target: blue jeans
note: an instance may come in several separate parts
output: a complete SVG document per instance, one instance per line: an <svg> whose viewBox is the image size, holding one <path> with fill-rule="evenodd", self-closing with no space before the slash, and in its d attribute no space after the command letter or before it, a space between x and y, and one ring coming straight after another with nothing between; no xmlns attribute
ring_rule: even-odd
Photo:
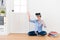
<svg viewBox="0 0 60 40"><path fill-rule="evenodd" d="M40 32L36 31L38 34L39 35L44 36L48 33L46 31L42 31ZM28 35L31 36L37 36L37 33L36 35L35 31L32 31L28 32Z"/></svg>

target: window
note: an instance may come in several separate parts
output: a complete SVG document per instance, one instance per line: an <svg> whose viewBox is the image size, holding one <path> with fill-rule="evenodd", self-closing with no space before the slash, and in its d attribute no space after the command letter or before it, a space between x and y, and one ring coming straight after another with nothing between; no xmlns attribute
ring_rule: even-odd
<svg viewBox="0 0 60 40"><path fill-rule="evenodd" d="M26 13L27 11L27 0L14 0L14 12L17 13Z"/></svg>

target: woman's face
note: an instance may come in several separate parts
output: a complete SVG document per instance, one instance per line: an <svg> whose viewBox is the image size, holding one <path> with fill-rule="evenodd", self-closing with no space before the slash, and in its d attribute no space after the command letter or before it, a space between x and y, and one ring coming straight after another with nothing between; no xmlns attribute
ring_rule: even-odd
<svg viewBox="0 0 60 40"><path fill-rule="evenodd" d="M37 19L40 20L42 18L39 16L37 16Z"/></svg>

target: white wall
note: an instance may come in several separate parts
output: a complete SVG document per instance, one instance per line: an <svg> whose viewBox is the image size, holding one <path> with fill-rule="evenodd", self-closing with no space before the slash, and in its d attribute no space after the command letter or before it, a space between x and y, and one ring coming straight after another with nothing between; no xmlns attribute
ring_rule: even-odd
<svg viewBox="0 0 60 40"><path fill-rule="evenodd" d="M59 0L28 0L28 9L31 14L32 18L34 14L34 13L39 12L41 12L42 16L42 18L45 22L46 23L48 32L51 31L56 31L60 33L59 29L60 29L59 25L60 27L59 23L60 25L60 17L59 19L60 15L60 8L59 3L60 5ZM28 18L26 13L14 13L11 11L14 7L13 6L13 0L7 0L7 4L8 2L6 9L7 7L7 12L8 26L8 32L13 33L27 33L28 32L30 27L29 26ZM34 25L29 25L32 26ZM35 17L35 16L34 15L34 17ZM31 28L32 28L32 27L31 26Z"/></svg>
<svg viewBox="0 0 60 40"><path fill-rule="evenodd" d="M37 12L41 12L42 16L42 18L45 22L46 23L48 32L52 31L56 31L60 33L59 29L60 31L60 4L59 6L60 2L59 3L60 0L28 0L28 4L29 8L28 6L30 14L33 15Z"/></svg>

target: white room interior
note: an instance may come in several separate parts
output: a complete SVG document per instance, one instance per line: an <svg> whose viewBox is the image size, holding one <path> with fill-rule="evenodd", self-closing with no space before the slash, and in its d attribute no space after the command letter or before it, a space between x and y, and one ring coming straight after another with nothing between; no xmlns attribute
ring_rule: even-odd
<svg viewBox="0 0 60 40"><path fill-rule="evenodd" d="M60 5L59 0L29 0L28 4L29 8L29 13L33 16L36 12L40 12L42 14L42 18L45 22L47 26L47 30L48 32L52 31L56 31L60 33L59 29L60 29L59 25L60 27L60 20L59 22L60 18L60 14L59 10L60 12L59 8L60 10L59 6L60 8L59 3ZM34 15L34 17L35 17L35 16Z"/></svg>
<svg viewBox="0 0 60 40"><path fill-rule="evenodd" d="M6 29L4 33L6 33L7 34L8 33L9 34L9 33L27 33L29 30L32 30L32 27L35 27L30 23L30 26L29 25L28 17L27 14L29 12L31 16L33 18L34 16L36 18L34 14L37 12L40 12L42 14L42 18L44 20L47 26L47 32L50 32L50 31L56 31L56 32L60 33L59 29L60 30L60 18L59 17L60 17L60 6L59 6L60 2L59 2L60 0L29 0L27 1L27 0L21 0L21 1L20 0L14 2L14 0L6 0L6 26L5 26L6 28L5 28ZM11 11L14 10L14 12ZM17 2L17 4L15 2ZM21 4L19 4L21 2ZM20 9L19 7L21 7ZM19 2L20 1L20 2ZM15 3L15 4L14 3ZM18 5L17 4L18 4ZM0 32L1 33L1 32Z"/></svg>

